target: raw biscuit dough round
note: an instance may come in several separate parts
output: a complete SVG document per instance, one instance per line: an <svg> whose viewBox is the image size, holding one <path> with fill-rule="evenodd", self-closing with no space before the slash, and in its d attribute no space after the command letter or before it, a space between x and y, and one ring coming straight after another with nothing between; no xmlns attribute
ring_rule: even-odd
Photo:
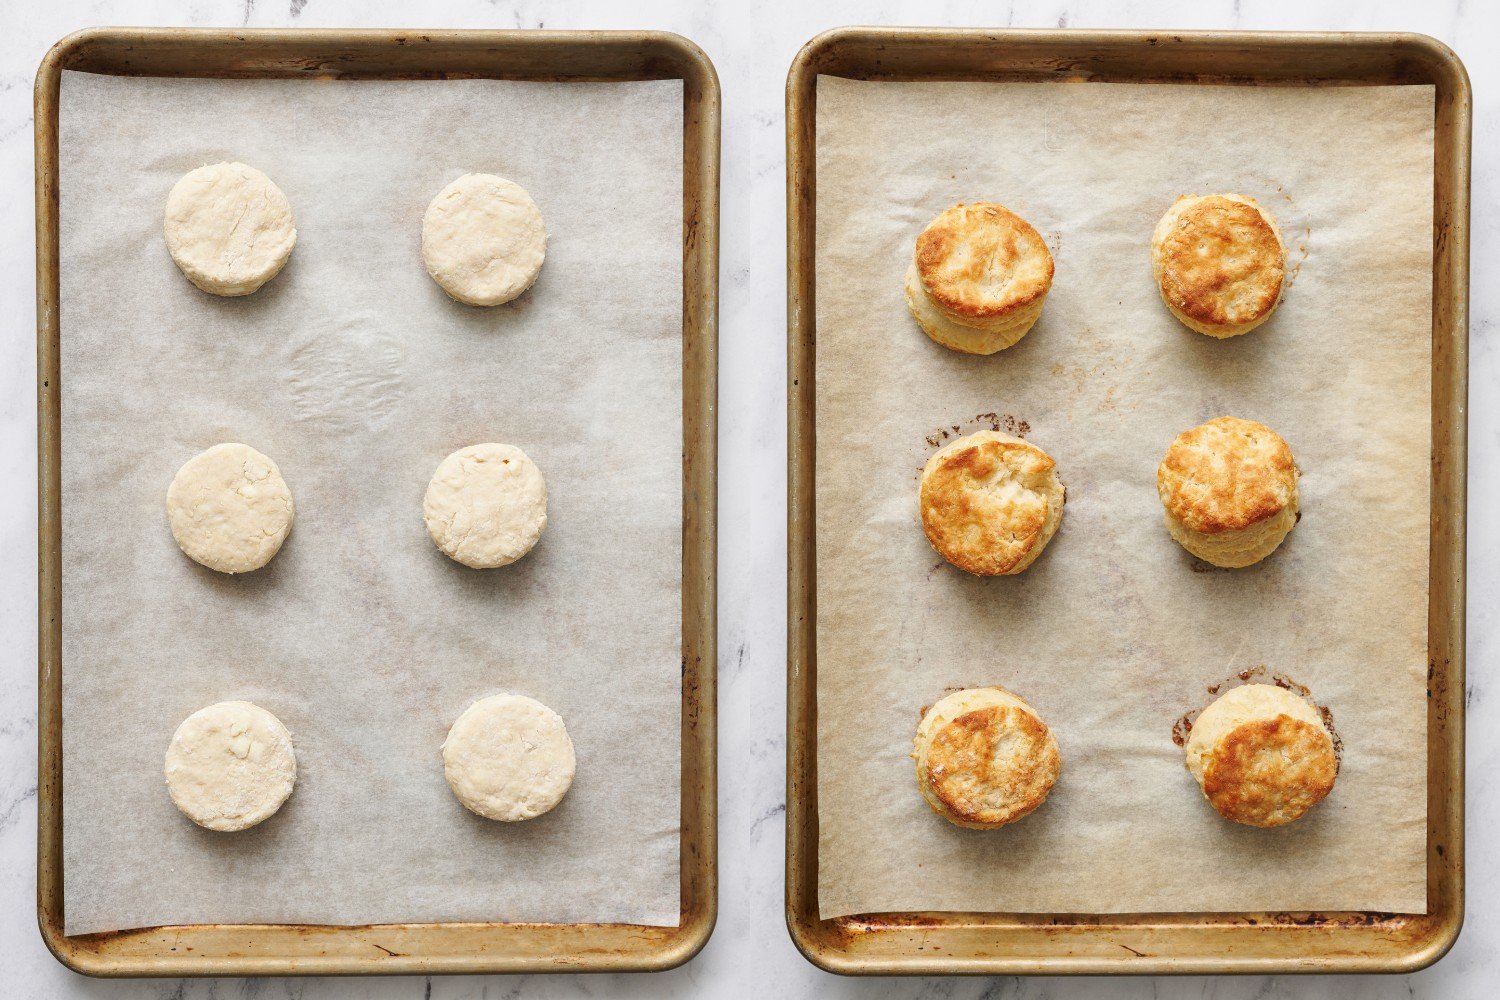
<svg viewBox="0 0 1500 1000"><path fill-rule="evenodd" d="M422 253L428 273L454 299L475 306L492 306L514 300L535 282L544 261L547 235L539 208L522 186L492 174L467 174L450 183L429 204L422 223Z"/></svg>
<svg viewBox="0 0 1500 1000"><path fill-rule="evenodd" d="M287 485L273 460L243 443L225 443L214 446L191 459L179 470L168 489L167 508L172 533L183 552L199 563L216 571L233 574L253 571L265 565L280 550L294 519L294 504Z"/></svg>
<svg viewBox="0 0 1500 1000"><path fill-rule="evenodd" d="M223 296L241 296L251 294L282 270L293 250L297 237L289 201L267 174L239 162L209 165L190 171L175 184L168 197L164 223L165 239L173 260L194 285L207 292Z"/></svg>
<svg viewBox="0 0 1500 1000"><path fill-rule="evenodd" d="M292 792L296 776L296 762L290 733L273 714L247 701L215 703L192 714L178 727L167 749L164 768L167 787L173 803L195 824L216 831L236 831L250 828L275 814Z"/></svg>
<svg viewBox="0 0 1500 1000"><path fill-rule="evenodd" d="M547 498L545 482L536 464L520 449L509 444L487 443L468 446L452 453L439 465L428 487L424 502L424 517L431 538L438 548L452 559L472 568L484 569L505 566L525 556L537 543L547 523Z"/></svg>
<svg viewBox="0 0 1500 1000"><path fill-rule="evenodd" d="M445 776L455 796L470 811L493 820L512 822L531 819L550 811L564 798L573 780L576 764L574 749L562 719L551 708L523 695L499 694L476 701L456 720L442 747Z"/></svg>

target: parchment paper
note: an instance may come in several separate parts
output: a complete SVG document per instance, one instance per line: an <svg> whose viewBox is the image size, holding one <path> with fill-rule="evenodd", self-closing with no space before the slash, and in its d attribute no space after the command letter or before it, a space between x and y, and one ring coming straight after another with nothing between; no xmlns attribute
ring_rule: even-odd
<svg viewBox="0 0 1500 1000"><path fill-rule="evenodd" d="M681 82L598 84L493 82L271 82L129 79L67 73L63 79L61 138L65 883L66 933L190 922L618 921L673 925L678 921L680 638ZM249 298L220 299L198 291L172 265L160 232L167 191L188 169L232 158L260 167L284 190L295 212L299 243L285 271ZM162 756L176 725L196 708L224 699L250 699L275 713L295 735L298 787L279 815L245 834L207 833L177 814L162 783ZM444 782L439 747L451 723L474 699L506 690L536 697L564 716L579 756L576 782L556 811L529 823L497 824L466 813ZM481 310L451 302L424 272L419 221L431 197L465 171L498 172L529 189L550 230L546 263L533 290L507 306ZM284 549L265 570L233 579L196 566L176 549L164 512L165 489L184 460L218 441L244 441L277 460L297 502L296 522ZM522 446L549 482L549 525L537 549L509 568L475 572L440 555L425 533L421 499L437 463L456 447L492 439Z"/></svg>
<svg viewBox="0 0 1500 1000"><path fill-rule="evenodd" d="M857 82L821 77L817 108L817 486L818 722L821 915L914 910L1089 912L1425 908L1425 687L1429 486L1432 88L1285 88ZM1170 736L1174 721L1211 700L1206 687L1261 663L1304 684L1330 709L1346 748L1336 788L1325 802L1292 827L1260 831L1219 820L1190 777ZM909 317L901 286L917 233L947 205L976 199L1001 201L1032 222L1052 245L1057 274L1040 322L1018 345L988 359L959 355L930 342ZM1056 458L1068 492L1063 526L1042 557L1018 578L978 579L951 568L927 545L917 517L918 470L947 434L995 423L1022 431ZM1216 571L1188 556L1164 530L1154 470L1176 433L1224 413L1265 421L1287 438L1302 469L1302 521L1279 551L1254 569ZM1061 779L1042 809L1000 832L957 829L931 813L916 789L910 754L918 713L952 687L1002 684L1026 698L1055 730L1064 761ZM1277 216L1288 243L1291 286L1274 318L1254 333L1222 343L1185 329L1163 307L1148 268L1152 227L1179 194L1227 191L1256 196Z"/></svg>

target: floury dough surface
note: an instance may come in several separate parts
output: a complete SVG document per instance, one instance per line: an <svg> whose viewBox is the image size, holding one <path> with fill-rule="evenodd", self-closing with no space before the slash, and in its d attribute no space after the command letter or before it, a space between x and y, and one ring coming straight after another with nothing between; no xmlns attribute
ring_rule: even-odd
<svg viewBox="0 0 1500 1000"><path fill-rule="evenodd" d="M422 223L422 248L424 261L433 279L456 300L472 305L491 306L508 302L525 292L536 281L544 260L547 237L541 212L527 191L510 180L490 174L464 174L443 189L430 203Z"/></svg>
<svg viewBox="0 0 1500 1000"><path fill-rule="evenodd" d="M242 296L254 292L283 269L298 239L290 204L280 188L264 173L243 163L233 162L202 166L181 177L168 196L163 231L172 258L187 277L202 290L222 296Z"/></svg>
<svg viewBox="0 0 1500 1000"><path fill-rule="evenodd" d="M291 737L284 725L270 712L246 701L216 703L192 714L178 727L168 747L164 768L167 788L174 805L193 822L208 829L224 832L244 830L274 815L291 794L296 780L296 763Z"/></svg>
<svg viewBox="0 0 1500 1000"><path fill-rule="evenodd" d="M424 518L431 538L443 553L468 567L481 569L505 566L528 554L538 541L547 523L547 490L540 470L521 449L508 444L486 443L463 448L444 459L431 479L424 501Z"/></svg>
<svg viewBox="0 0 1500 1000"><path fill-rule="evenodd" d="M564 798L573 780L576 766L575 751L562 718L552 709L530 698L510 693L486 697L468 708L453 725L442 748L445 775L455 796L467 809L486 818L506 822L527 821L550 811Z"/></svg>
<svg viewBox="0 0 1500 1000"><path fill-rule="evenodd" d="M185 922L348 924L491 920L678 924L680 907L683 116L682 81L553 84L506 81L201 80L63 73L60 98L63 859L67 934ZM162 246L161 210L174 183L198 165L230 160L253 164L284 185L296 209L299 240L292 264L253 296L209 297L183 278ZM272 820L235 835L210 834L184 819L162 788L163 752L174 727L195 710L229 697L271 708L297 738L298 790ZM530 190L553 232L541 285L505 307L479 310L453 301L427 274L420 249L422 217L436 191L474 169L493 170ZM439 750L453 722L481 695L519 691L559 711L578 751L578 775L562 805L538 821L501 825L467 812L450 791ZM257 573L209 573L177 550L162 505L170 479L186 459L217 441L252 444L280 464L296 497L296 525L281 552ZM496 441L519 444L547 477L546 537L524 558L501 570L475 572L438 552L423 523L423 496L439 460L463 445ZM600 252L614 252L601 282Z"/></svg>
<svg viewBox="0 0 1500 1000"><path fill-rule="evenodd" d="M294 503L288 487L275 463L252 447L237 443L224 443L204 451L184 464L172 481L167 494L167 512L173 535L183 552L198 563L216 571L233 574L258 570L276 555L289 533L294 517Z"/></svg>

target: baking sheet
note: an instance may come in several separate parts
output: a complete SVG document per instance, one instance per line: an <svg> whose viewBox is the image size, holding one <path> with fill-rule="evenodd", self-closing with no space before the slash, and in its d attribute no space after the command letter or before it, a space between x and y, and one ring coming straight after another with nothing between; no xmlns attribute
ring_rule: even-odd
<svg viewBox="0 0 1500 1000"><path fill-rule="evenodd" d="M61 207L64 871L67 934L168 923L487 921L625 922L675 926L679 912L682 82L580 84L485 81L216 81L105 77L65 72L61 92ZM193 288L169 261L160 232L166 192L187 169L230 158L263 168L289 196L299 240L287 270L250 298L218 299ZM241 835L203 832L176 813L161 781L162 754L178 722L201 705L238 697L273 710L295 735L299 787L278 816ZM580 761L571 794L548 816L523 824L495 824L467 814L447 790L438 749L449 725L472 700L501 690L529 694L565 717ZM548 260L534 289L509 306L479 310L450 301L424 272L419 252L421 214L437 190L465 171L499 172L528 188L548 221ZM223 440L245 441L277 460L297 502L297 522L282 552L264 571L232 579L201 568L178 553L164 517L164 492L177 468L197 451ZM420 506L429 476L450 450L486 439L521 445L549 480L549 529L531 555L501 571L471 571L443 557L427 538Z"/></svg>
<svg viewBox="0 0 1500 1000"><path fill-rule="evenodd" d="M1431 87L1270 88L1155 85L859 82L822 76L817 93L817 634L820 917L896 911L1100 912L1425 909L1426 644L1430 430L1433 91ZM1335 792L1300 823L1259 831L1220 821L1183 767L1172 724L1211 700L1206 687L1260 664L1308 686L1331 711L1346 752ZM1018 345L991 358L966 357L932 344L912 322L901 283L919 230L950 203L997 199L1032 221L1052 245L1057 275L1040 323ZM1166 535L1153 481L1157 462L1177 432L1225 412L1265 421L1287 438L1302 468L1302 522L1276 554L1248 571L1213 570L1190 557ZM993 425L1022 432L1055 456L1069 495L1063 525L1046 553L1020 578L977 579L949 567L928 547L917 519L918 471L945 435ZM917 792L909 752L919 712L950 688L1000 683L1027 698L1056 731L1064 773L1044 808L1003 831L959 830L932 814ZM1288 244L1290 286L1279 312L1255 333L1222 343L1187 330L1165 311L1148 270L1153 225L1178 194L1228 191L1256 196L1278 217Z"/></svg>

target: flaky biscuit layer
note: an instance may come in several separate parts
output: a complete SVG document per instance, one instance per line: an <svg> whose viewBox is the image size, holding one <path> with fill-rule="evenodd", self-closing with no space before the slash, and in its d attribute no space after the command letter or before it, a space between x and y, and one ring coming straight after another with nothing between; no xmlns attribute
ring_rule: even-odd
<svg viewBox="0 0 1500 1000"><path fill-rule="evenodd" d="M1024 571L1040 554L1055 533L1062 519L1065 492L1051 457L1040 448L1012 435L986 430L957 439L934 454L923 469L918 499L924 532L933 548L955 567L980 576L1012 575Z"/></svg>
<svg viewBox="0 0 1500 1000"><path fill-rule="evenodd" d="M1235 568L1252 565L1276 549L1295 525L1299 509L1298 468L1288 444L1265 424L1225 415L1182 433L1172 443L1158 468L1157 485L1169 532L1185 549L1215 565Z"/></svg>
<svg viewBox="0 0 1500 1000"><path fill-rule="evenodd" d="M1339 766L1332 737L1317 710L1305 700L1277 685L1255 684L1231 689L1198 715L1187 744L1185 763L1212 805L1224 817L1240 824L1262 827L1282 826L1301 817L1332 790Z"/></svg>
<svg viewBox="0 0 1500 1000"><path fill-rule="evenodd" d="M1198 332L1220 339L1241 335L1266 322L1280 301L1285 274L1285 248L1275 219L1253 199L1237 194L1181 197L1160 220L1153 234L1152 266L1164 303L1181 322Z"/></svg>
<svg viewBox="0 0 1500 1000"><path fill-rule="evenodd" d="M1049 728L1026 702L1000 687L970 688L948 695L926 711L918 727L913 753L920 792L934 811L956 825L976 829L994 828L1016 821L1033 811L1044 801L1060 774L1061 760L1056 741Z"/></svg>

